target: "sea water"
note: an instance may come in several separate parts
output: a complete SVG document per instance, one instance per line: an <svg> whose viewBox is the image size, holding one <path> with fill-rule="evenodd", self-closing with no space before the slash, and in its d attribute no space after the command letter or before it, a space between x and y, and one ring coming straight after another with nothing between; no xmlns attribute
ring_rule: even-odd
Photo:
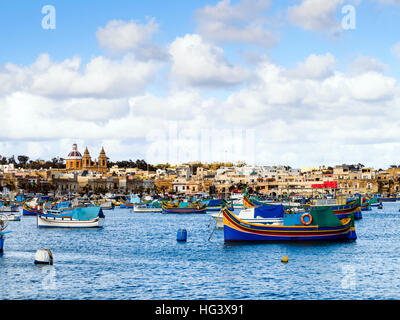
<svg viewBox="0 0 400 320"><path fill-rule="evenodd" d="M4 252L0 257L0 299L82 299L159 300L218 299L286 300L309 299L400 299L400 203L384 203L384 210L363 211L363 219L355 222L358 239L352 242L240 243L224 243L223 230L217 230L212 234L214 223L210 214L187 214L134 213L131 209L117 209L110 211L104 211L106 216L104 229L39 229L36 225L36 217L23 216L20 221L9 223L8 230L13 231L6 238ZM55 261L52 266L39 266L34 264L34 255L37 249L51 249ZM176 242L177 231L182 228L187 230L187 242ZM289 264L280 263L283 256L289 256Z"/></svg>

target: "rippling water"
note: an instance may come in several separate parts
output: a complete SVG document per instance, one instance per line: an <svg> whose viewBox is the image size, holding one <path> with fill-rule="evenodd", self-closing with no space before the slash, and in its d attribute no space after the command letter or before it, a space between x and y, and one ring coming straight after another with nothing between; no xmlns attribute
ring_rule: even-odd
<svg viewBox="0 0 400 320"><path fill-rule="evenodd" d="M350 243L311 242L295 243L224 244L222 230L216 230L209 242L208 239L214 226L210 215L164 215L157 213L134 213L128 209L105 210L106 218L104 229L86 229L37 229L35 217L22 217L20 222L10 222L8 230L13 232L6 238L4 254L0 258L0 299L139 299L143 300L162 299L252 299L256 300L277 299L400 299L400 203L384 203L384 209L363 212L363 219L356 222L357 241ZM54 258L54 266L38 266L33 263L36 249L51 248ZM185 243L176 242L176 236L178 228L187 228L189 240ZM282 264L280 260L286 254L290 260L288 264Z"/></svg>

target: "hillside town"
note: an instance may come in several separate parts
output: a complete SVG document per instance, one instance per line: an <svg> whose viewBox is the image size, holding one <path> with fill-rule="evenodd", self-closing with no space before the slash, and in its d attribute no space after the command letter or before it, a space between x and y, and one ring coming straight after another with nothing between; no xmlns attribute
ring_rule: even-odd
<svg viewBox="0 0 400 320"><path fill-rule="evenodd" d="M56 158L51 161L29 161L27 156L10 157L0 156L0 190L4 194L10 192L72 194L85 193L144 194L166 193L173 194L191 194L206 193L212 195L224 195L242 191L245 186L249 192L273 198L290 195L313 196L339 193L347 195L374 193L385 193L390 194L400 192L400 166L392 166L387 169L368 168L361 164L351 165L343 164L332 167L324 167L292 168L288 166L258 166L248 165L242 162L234 163L218 163L206 164L197 162L175 165L164 164L155 166L147 164L145 160L110 162L103 147L100 151L98 157L93 159L87 147L82 155L75 143L66 158Z"/></svg>

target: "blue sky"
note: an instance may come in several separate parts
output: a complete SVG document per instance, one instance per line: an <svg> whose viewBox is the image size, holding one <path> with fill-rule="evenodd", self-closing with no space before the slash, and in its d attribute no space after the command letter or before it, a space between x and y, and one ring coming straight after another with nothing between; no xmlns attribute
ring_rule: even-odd
<svg viewBox="0 0 400 320"><path fill-rule="evenodd" d="M254 149L251 156L243 149L227 160L245 160L259 164L286 164L297 166L359 162L382 167L397 163L400 153L397 138L400 115L399 105L400 49L398 32L400 25L400 2L395 0L302 0L282 1L260 0L178 1L2 1L0 8L0 86L0 105L6 125L0 137L0 155L27 154L33 158L48 158L68 153L71 144L76 141L97 151L103 144L112 160L141 157L153 162L199 160L187 153L185 158L174 159L160 151L158 156L149 153L149 137L162 127L168 132L168 124L175 123L182 129L189 128L198 132L190 140L197 149L200 132L217 128L255 130ZM343 17L341 10L344 5L352 5L356 11L356 30L343 30L340 24ZM44 30L41 25L43 5L53 5L56 10L56 30ZM225 160L226 151L213 151L207 161ZM16 122L15 117L20 113L26 116ZM164 142L171 145L171 138L167 136ZM381 155L379 159L371 155L375 153Z"/></svg>
<svg viewBox="0 0 400 320"><path fill-rule="evenodd" d="M99 55L103 52L98 46L95 35L96 30L111 20L118 19L127 21L132 20L145 23L147 17L155 17L160 24L160 31L154 38L161 44L169 43L176 37L195 32L196 26L194 19L195 11L206 5L215 5L219 1L183 1L179 0L159 1L133 1L125 0L107 1L103 0L97 1L33 1L2 1L0 13L0 38L3 44L0 54L0 63L10 62L25 64L32 63L42 52L48 52L55 59L61 60L74 55L78 55L87 60L94 55ZM333 39L317 32L303 30L297 26L287 23L286 19L272 18L283 25L279 30L279 42L270 52L271 57L280 64L287 66L294 66L296 62L312 53L333 52L343 65L356 54L371 55L390 63L398 63L390 52L390 47L399 40L397 34L400 22L400 7L392 5L382 5L376 1L366 0L355 6L357 15L357 29L346 31L340 39ZM42 30L41 20L44 16L41 12L42 7L48 4L54 5L57 13L57 30ZM283 13L286 8L300 1L273 1L268 15L272 17ZM339 10L336 14L337 20L343 16Z"/></svg>

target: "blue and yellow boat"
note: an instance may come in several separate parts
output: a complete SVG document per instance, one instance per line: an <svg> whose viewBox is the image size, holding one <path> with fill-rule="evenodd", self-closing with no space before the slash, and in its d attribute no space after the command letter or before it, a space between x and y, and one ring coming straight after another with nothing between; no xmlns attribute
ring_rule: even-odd
<svg viewBox="0 0 400 320"><path fill-rule="evenodd" d="M393 196L394 197L379 197L378 200L380 202L396 202L397 200L397 198Z"/></svg>
<svg viewBox="0 0 400 320"><path fill-rule="evenodd" d="M219 211L224 207L225 207L227 203L226 202L224 199L213 199L208 201L207 201L206 205L207 209L207 211ZM230 203L228 206L229 210L234 210L232 201L230 201Z"/></svg>
<svg viewBox="0 0 400 320"><path fill-rule="evenodd" d="M43 213L43 210L38 206L34 208L30 207L27 203L23 203L23 212L22 212L24 216L36 216L38 214Z"/></svg>
<svg viewBox="0 0 400 320"><path fill-rule="evenodd" d="M354 240L357 238L355 230L353 217L342 219L340 221L330 208L314 208L309 212L303 213L285 214L283 225L269 225L246 222L240 219L229 210L225 208L223 209L224 237L225 242L238 241L300 241L323 240Z"/></svg>
<svg viewBox="0 0 400 320"><path fill-rule="evenodd" d="M167 214L202 214L207 212L207 205L205 204L197 203L185 202L181 202L179 203L163 203L162 206L162 213Z"/></svg>
<svg viewBox="0 0 400 320"><path fill-rule="evenodd" d="M141 203L141 200L139 196L135 196L134 198L131 194L130 199L128 202L126 199L120 198L119 204L120 208L133 208L135 204Z"/></svg>

